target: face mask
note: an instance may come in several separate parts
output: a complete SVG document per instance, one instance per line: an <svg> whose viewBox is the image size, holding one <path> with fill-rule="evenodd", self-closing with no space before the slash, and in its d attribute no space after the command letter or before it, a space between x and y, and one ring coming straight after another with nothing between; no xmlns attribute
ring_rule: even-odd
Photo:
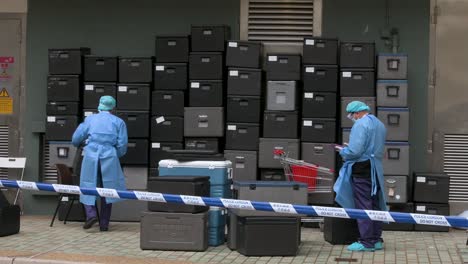
<svg viewBox="0 0 468 264"><path fill-rule="evenodd" d="M352 113L349 113L347 116L347 118L353 122L356 122L357 119L354 118Z"/></svg>

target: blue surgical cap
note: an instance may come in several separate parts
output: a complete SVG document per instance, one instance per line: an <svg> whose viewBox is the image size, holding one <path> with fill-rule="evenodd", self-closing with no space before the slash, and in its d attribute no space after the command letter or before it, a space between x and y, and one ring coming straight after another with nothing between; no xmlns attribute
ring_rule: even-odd
<svg viewBox="0 0 468 264"><path fill-rule="evenodd" d="M98 110L103 111L111 111L116 105L116 100L111 96L105 95L107 96L102 96L99 101L99 103Z"/></svg>
<svg viewBox="0 0 468 264"><path fill-rule="evenodd" d="M349 103L346 108L346 112L350 113L354 113L362 111L370 111L369 105L368 107L365 103L364 103L360 101L353 101Z"/></svg>

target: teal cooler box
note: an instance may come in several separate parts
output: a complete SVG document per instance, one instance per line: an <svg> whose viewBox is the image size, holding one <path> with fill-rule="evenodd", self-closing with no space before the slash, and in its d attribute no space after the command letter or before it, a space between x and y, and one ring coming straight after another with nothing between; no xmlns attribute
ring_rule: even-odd
<svg viewBox="0 0 468 264"><path fill-rule="evenodd" d="M225 209L217 207L210 207L209 211L208 226L208 245L213 246L218 246L224 244L225 240L225 231L227 212Z"/></svg>

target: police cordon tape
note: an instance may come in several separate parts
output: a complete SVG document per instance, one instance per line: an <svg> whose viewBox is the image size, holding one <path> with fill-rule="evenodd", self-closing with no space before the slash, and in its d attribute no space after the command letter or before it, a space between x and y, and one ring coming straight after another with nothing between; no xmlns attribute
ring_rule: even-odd
<svg viewBox="0 0 468 264"><path fill-rule="evenodd" d="M338 218L367 219L377 221L431 225L464 228L468 228L468 218L455 216L447 216L423 214L367 210L343 208L317 206L299 205L271 202L264 202L221 198L168 194L139 191L126 191L104 188L82 188L78 186L70 185L53 184L39 183L26 181L0 180L0 187L17 188L27 190L44 191L68 194L81 194L112 198L128 199L154 202L169 203L174 203L190 205L225 207L223 208L265 211L313 216L318 216Z"/></svg>

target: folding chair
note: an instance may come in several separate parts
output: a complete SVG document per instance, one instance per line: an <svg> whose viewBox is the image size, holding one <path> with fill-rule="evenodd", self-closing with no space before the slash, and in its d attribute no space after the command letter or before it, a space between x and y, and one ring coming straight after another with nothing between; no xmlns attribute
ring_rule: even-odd
<svg viewBox="0 0 468 264"><path fill-rule="evenodd" d="M21 169L21 175L19 180L23 180L25 166L26 162L26 158L20 157L0 157L0 168L15 169ZM16 193L13 205L16 205L19 195L20 189L18 189Z"/></svg>

